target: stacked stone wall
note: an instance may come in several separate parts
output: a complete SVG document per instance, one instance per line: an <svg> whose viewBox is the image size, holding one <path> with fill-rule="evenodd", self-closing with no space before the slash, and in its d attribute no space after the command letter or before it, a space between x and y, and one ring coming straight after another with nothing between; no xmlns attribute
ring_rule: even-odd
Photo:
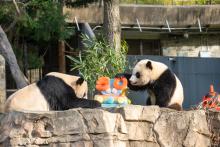
<svg viewBox="0 0 220 147"><path fill-rule="evenodd" d="M191 147L206 147L216 145L216 146L220 145L219 138L219 128L220 114L216 112L206 112L202 110L190 111L176 111L155 106L146 106L130 105L122 108L102 109L74 109L66 111L54 112L13 112L0 115L0 146L9 147L7 146L18 147L22 146L39 147L45 147L49 146L60 147L147 147L180 147L184 146Z"/></svg>

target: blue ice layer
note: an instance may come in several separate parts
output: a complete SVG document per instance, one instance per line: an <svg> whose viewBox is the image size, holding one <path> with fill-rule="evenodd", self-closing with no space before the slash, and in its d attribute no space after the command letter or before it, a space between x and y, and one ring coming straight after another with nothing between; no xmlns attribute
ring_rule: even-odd
<svg viewBox="0 0 220 147"><path fill-rule="evenodd" d="M122 107L128 105L126 104L102 104L101 107L109 108L112 107Z"/></svg>

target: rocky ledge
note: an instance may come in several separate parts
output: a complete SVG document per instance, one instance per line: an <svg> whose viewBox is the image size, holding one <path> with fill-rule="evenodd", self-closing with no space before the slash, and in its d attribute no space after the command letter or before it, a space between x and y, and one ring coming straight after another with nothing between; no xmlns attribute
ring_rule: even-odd
<svg viewBox="0 0 220 147"><path fill-rule="evenodd" d="M175 111L170 109L160 108L156 106L144 106L130 105L122 108L106 109L74 109L66 111L40 112L13 112L4 114L0 114L0 146L6 147L10 146L15 147L25 146L34 147L44 147L48 146L61 147L147 147L197 147L220 146L220 113L212 111L206 112L202 110L186 111Z"/></svg>

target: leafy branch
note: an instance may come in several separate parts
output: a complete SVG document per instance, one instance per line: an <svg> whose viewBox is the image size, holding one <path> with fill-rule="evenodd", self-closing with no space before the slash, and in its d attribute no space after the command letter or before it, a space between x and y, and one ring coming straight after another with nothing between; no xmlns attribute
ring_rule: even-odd
<svg viewBox="0 0 220 147"><path fill-rule="evenodd" d="M72 62L72 70L79 70L79 71L82 75L88 82L89 87L91 91L95 91L95 83L99 76L107 76L111 78L112 78L118 73L124 72L127 66L126 54L127 52L127 45L125 41L122 42L122 46L121 51L117 51L109 45L108 45L106 41L102 39L90 39L88 36L84 35L82 36L85 49L81 52L80 52L78 57L67 56Z"/></svg>

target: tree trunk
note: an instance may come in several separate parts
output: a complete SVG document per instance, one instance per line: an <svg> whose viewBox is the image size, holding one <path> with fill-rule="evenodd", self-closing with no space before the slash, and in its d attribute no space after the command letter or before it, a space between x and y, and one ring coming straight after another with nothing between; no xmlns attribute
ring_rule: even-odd
<svg viewBox="0 0 220 147"><path fill-rule="evenodd" d="M120 51L121 45L121 28L120 17L119 4L119 0L104 0L104 32L106 39L110 45L114 48L115 48L116 51Z"/></svg>
<svg viewBox="0 0 220 147"><path fill-rule="evenodd" d="M27 44L25 40L23 38L23 71L24 75L28 78L28 55Z"/></svg>
<svg viewBox="0 0 220 147"><path fill-rule="evenodd" d="M58 59L59 63L58 62L59 66L59 72L64 73L66 72L66 67L65 52L65 42L62 40L59 41L58 55Z"/></svg>
<svg viewBox="0 0 220 147"><path fill-rule="evenodd" d="M10 70L14 80L15 80L17 88L19 89L24 87L28 85L28 81L27 79L21 71L17 63L17 61L15 55L9 42L6 35L1 26L0 27L0 52L3 56L8 64L10 68Z"/></svg>
<svg viewBox="0 0 220 147"><path fill-rule="evenodd" d="M59 72L64 73L66 72L66 67L65 52L65 44L64 40L59 40L58 45L59 43L58 48L58 62ZM60 1L61 3L60 10L60 12L63 16L63 11L64 1ZM64 26L60 28L62 31Z"/></svg>

